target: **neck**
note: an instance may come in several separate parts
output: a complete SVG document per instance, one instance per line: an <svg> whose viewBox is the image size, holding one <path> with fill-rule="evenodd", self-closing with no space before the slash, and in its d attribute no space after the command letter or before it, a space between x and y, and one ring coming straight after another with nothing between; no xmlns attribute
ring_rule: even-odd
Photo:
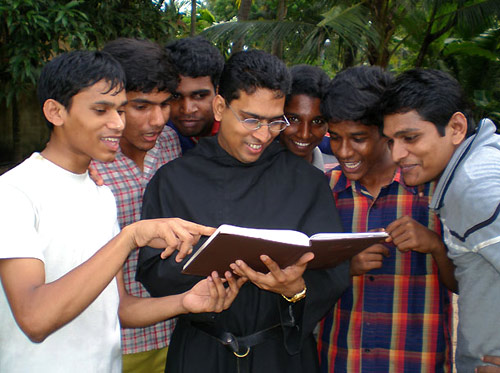
<svg viewBox="0 0 500 373"><path fill-rule="evenodd" d="M130 144L131 143L125 142L123 136L120 142L120 148L123 154L130 159L139 167L141 171L143 171L144 165L144 161L147 151L142 150L138 149Z"/></svg>
<svg viewBox="0 0 500 373"><path fill-rule="evenodd" d="M359 181L368 191L375 199L380 192L381 188L391 183L394 177L397 166L392 160L391 155L389 149L387 150L370 171Z"/></svg>
<svg viewBox="0 0 500 373"><path fill-rule="evenodd" d="M56 137L51 137L45 148L41 153L42 156L53 163L66 170L76 174L82 174L86 172L90 164L91 158L85 155L78 154L67 147L61 145Z"/></svg>

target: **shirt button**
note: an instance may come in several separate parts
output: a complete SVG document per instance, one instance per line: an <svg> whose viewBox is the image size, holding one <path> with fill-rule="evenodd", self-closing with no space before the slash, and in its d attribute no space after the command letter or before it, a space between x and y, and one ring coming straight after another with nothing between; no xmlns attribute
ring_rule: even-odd
<svg viewBox="0 0 500 373"><path fill-rule="evenodd" d="M364 351L366 353L368 353L372 351L368 348L365 348Z"/></svg>
<svg viewBox="0 0 500 373"><path fill-rule="evenodd" d="M369 276L369 280L373 282L374 280L375 282L375 280L374 276Z"/></svg>

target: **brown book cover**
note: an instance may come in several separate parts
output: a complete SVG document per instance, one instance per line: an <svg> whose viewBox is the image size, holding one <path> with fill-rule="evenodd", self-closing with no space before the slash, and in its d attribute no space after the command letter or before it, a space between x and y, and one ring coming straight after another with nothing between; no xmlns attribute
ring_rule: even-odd
<svg viewBox="0 0 500 373"><path fill-rule="evenodd" d="M207 276L213 271L217 271L221 276L226 270L230 270L229 265L238 259L242 260L256 271L267 273L269 269L260 261L260 255L265 254L275 261L283 268L293 264L306 252L314 252L315 258L307 264L309 269L319 269L333 267L355 255L371 245L383 242L389 236L384 232L348 233L319 233L310 237L300 232L289 230L276 230L245 228L227 225L221 225L186 263L183 268L182 273L194 275Z"/></svg>

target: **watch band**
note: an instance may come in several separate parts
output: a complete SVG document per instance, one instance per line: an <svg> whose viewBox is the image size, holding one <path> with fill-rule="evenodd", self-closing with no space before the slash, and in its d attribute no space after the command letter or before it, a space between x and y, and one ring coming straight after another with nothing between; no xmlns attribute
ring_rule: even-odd
<svg viewBox="0 0 500 373"><path fill-rule="evenodd" d="M282 294L281 294L283 298L289 302L294 303L295 303L302 299L306 297L307 286L304 286L304 289L298 293L297 293L291 297L290 298Z"/></svg>

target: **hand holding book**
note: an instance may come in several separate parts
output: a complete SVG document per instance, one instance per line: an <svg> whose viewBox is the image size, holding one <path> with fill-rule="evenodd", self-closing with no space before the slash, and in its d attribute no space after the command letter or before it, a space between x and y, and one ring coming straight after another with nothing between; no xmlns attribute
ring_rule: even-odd
<svg viewBox="0 0 500 373"><path fill-rule="evenodd" d="M297 262L306 252L314 252L314 258L306 266L310 269L316 269L333 267L357 254L367 247L384 241L388 236L385 232L347 233L324 233L316 234L310 237L300 232L289 230L274 230L245 228L227 225L221 225L186 263L183 268L183 273L204 276L215 270L222 273L230 268L230 264L240 260L244 261L249 267L258 272L265 273L270 271L259 257L264 254L271 258L281 268L285 268Z"/></svg>

